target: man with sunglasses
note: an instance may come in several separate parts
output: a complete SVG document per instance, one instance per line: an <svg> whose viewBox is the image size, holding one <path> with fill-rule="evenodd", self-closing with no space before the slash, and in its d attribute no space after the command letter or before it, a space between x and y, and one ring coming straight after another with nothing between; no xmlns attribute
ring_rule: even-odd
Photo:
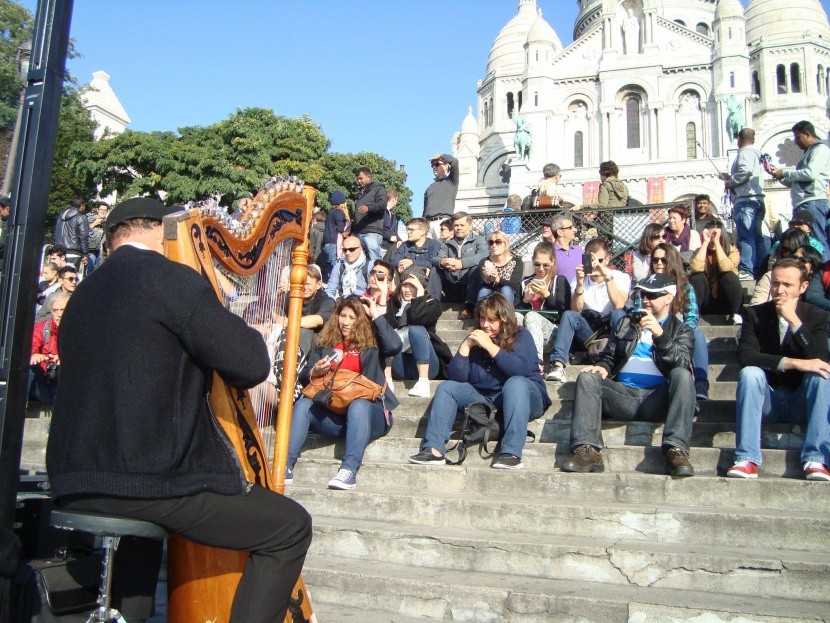
<svg viewBox="0 0 830 623"><path fill-rule="evenodd" d="M440 240L440 223L454 214L455 210L455 203L459 181L459 172L457 159L449 154L436 154L430 158L430 164L435 180L426 190L424 194L424 207L422 217L430 223L430 232L433 239Z"/></svg>
<svg viewBox="0 0 830 623"><path fill-rule="evenodd" d="M551 220L550 227L553 235L556 260L557 274L572 282L576 279L576 266L581 265L583 251L582 247L574 243L576 233L573 222L568 216L558 215Z"/></svg>
<svg viewBox="0 0 830 623"><path fill-rule="evenodd" d="M349 236L343 240L342 247L343 255L334 266L325 290L327 296L337 301L353 295L361 296L368 287L368 261L363 249L360 239L355 236Z"/></svg>
<svg viewBox="0 0 830 623"><path fill-rule="evenodd" d="M595 365L584 368L577 378L571 429L570 447L573 453L561 465L562 470L568 472L603 472L604 464L600 450L603 446L601 426L603 415L620 420L665 421L661 450L666 458L666 473L675 477L694 476L694 470L689 460L689 445L695 408L694 379L692 369L693 332L691 328L670 311L677 288L675 281L666 274L653 274L635 285L642 297L643 309L640 317L629 314L616 327Z"/></svg>
<svg viewBox="0 0 830 623"><path fill-rule="evenodd" d="M55 297L60 294L71 295L75 290L79 282L77 270L73 265L68 264L59 269L58 274L58 280L60 287L47 297L42 305L38 310L35 317L35 323L40 322L51 317L51 304Z"/></svg>
<svg viewBox="0 0 830 623"><path fill-rule="evenodd" d="M424 218L414 218L409 221L406 228L408 240L402 243L391 258L391 264L400 276L413 265L424 267L428 276L427 290L432 297L437 300L441 300L441 281L432 263L433 259L438 256L442 244L439 239L432 239L428 237L430 223Z"/></svg>

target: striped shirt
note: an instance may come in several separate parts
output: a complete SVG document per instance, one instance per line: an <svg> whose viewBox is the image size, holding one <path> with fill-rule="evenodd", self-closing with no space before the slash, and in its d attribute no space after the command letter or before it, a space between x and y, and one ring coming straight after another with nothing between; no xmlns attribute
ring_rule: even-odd
<svg viewBox="0 0 830 623"><path fill-rule="evenodd" d="M640 338L631 356L618 374L616 380L622 384L637 389L650 389L660 386L664 380L664 376L657 367L652 358L653 345L652 334L649 330L643 330Z"/></svg>

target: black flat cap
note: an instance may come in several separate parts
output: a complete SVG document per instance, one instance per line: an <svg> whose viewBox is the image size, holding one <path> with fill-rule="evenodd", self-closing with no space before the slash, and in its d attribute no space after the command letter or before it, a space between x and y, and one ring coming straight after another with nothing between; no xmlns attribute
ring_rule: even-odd
<svg viewBox="0 0 830 623"><path fill-rule="evenodd" d="M157 200L149 197L140 197L128 199L116 205L112 210L107 217L106 222L107 229L110 229L123 222L130 219L139 218L155 220L161 221L163 217L182 208L175 206L169 207Z"/></svg>

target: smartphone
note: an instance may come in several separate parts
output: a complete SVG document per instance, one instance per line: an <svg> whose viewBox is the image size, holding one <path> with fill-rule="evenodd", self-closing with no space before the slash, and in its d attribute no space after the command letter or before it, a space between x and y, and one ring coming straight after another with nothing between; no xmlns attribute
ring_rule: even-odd
<svg viewBox="0 0 830 623"><path fill-rule="evenodd" d="M335 349L332 353L329 358L329 363L336 363L340 361L344 356L344 352L339 349Z"/></svg>
<svg viewBox="0 0 830 623"><path fill-rule="evenodd" d="M593 265L592 254L588 253L583 253L582 257L583 269L586 277L590 275L593 271Z"/></svg>

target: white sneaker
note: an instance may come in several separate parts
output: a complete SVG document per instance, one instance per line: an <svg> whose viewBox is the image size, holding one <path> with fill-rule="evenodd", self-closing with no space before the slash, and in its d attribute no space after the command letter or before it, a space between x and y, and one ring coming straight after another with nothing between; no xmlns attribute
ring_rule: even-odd
<svg viewBox="0 0 830 623"><path fill-rule="evenodd" d="M739 314L733 314L731 317L731 324L737 326L743 325L742 324L742 316Z"/></svg>
<svg viewBox="0 0 830 623"><path fill-rule="evenodd" d="M545 378L549 381L563 382L565 378L565 371L564 367L554 365L552 369L548 373Z"/></svg>
<svg viewBox="0 0 830 623"><path fill-rule="evenodd" d="M416 397L429 398L431 395L431 390L429 380L426 378L419 378L413 387L408 391L408 395Z"/></svg>

